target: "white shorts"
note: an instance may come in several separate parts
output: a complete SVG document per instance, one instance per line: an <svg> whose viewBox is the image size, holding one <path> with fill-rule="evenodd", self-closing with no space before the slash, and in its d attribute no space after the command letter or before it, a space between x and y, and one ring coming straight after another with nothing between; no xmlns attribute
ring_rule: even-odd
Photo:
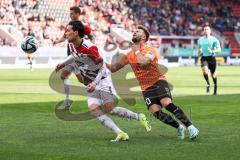
<svg viewBox="0 0 240 160"><path fill-rule="evenodd" d="M116 98L116 92L112 82L111 77L109 74L106 78L102 79L96 87L95 91L91 92L92 93L88 92L87 91L88 106L92 105L93 104L100 106L110 102L114 103L114 101Z"/></svg>
<svg viewBox="0 0 240 160"><path fill-rule="evenodd" d="M68 64L63 68L63 69L71 73L72 73L72 72L76 75L80 74L80 71L78 67L77 63L73 62Z"/></svg>

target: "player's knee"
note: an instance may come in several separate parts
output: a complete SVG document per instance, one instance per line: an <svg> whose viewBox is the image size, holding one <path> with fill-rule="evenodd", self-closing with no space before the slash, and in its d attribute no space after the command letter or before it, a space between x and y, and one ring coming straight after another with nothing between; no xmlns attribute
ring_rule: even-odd
<svg viewBox="0 0 240 160"><path fill-rule="evenodd" d="M72 73L63 69L60 76L61 79L64 80L68 78L70 75Z"/></svg>
<svg viewBox="0 0 240 160"><path fill-rule="evenodd" d="M203 68L202 69L203 74L208 74L208 69L205 67Z"/></svg>
<svg viewBox="0 0 240 160"><path fill-rule="evenodd" d="M160 106L156 104L154 104L149 107L149 111L152 113L154 113L160 110Z"/></svg>
<svg viewBox="0 0 240 160"><path fill-rule="evenodd" d="M110 111L109 113L113 115L118 113L119 111L117 107L115 107L111 110Z"/></svg>
<svg viewBox="0 0 240 160"><path fill-rule="evenodd" d="M94 109L90 111L90 114L94 117L99 117L103 115L104 114L101 110L97 108L98 109Z"/></svg>
<svg viewBox="0 0 240 160"><path fill-rule="evenodd" d="M60 76L61 80L65 80L67 77L64 75L62 75Z"/></svg>
<svg viewBox="0 0 240 160"><path fill-rule="evenodd" d="M162 99L161 99L160 103L161 102L162 107L166 108L171 102L171 99L167 97Z"/></svg>
<svg viewBox="0 0 240 160"><path fill-rule="evenodd" d="M112 113L113 109L113 108L104 108L104 113L107 113L114 114Z"/></svg>
<svg viewBox="0 0 240 160"><path fill-rule="evenodd" d="M208 70L204 70L203 73L204 75L208 75Z"/></svg>
<svg viewBox="0 0 240 160"><path fill-rule="evenodd" d="M78 75L77 74L77 78L80 83L83 83L83 79L82 76Z"/></svg>
<svg viewBox="0 0 240 160"><path fill-rule="evenodd" d="M68 73L63 71L60 76L61 80L64 80L68 78L69 74Z"/></svg>
<svg viewBox="0 0 240 160"><path fill-rule="evenodd" d="M211 74L212 76L212 78L216 78L217 77L217 73L215 72Z"/></svg>
<svg viewBox="0 0 240 160"><path fill-rule="evenodd" d="M114 114L113 110L114 110L113 104L110 102L111 103L106 103L103 108L105 114L106 113Z"/></svg>

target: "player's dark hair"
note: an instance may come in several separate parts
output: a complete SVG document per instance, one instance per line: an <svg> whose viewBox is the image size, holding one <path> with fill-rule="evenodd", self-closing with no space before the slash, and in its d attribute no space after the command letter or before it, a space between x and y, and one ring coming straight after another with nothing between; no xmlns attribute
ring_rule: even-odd
<svg viewBox="0 0 240 160"><path fill-rule="evenodd" d="M72 6L74 7L70 7L70 11L71 10L75 11L73 12L76 13L80 14L81 12L80 8L76 6Z"/></svg>
<svg viewBox="0 0 240 160"><path fill-rule="evenodd" d="M83 23L80 21L70 21L69 24L70 25L72 26L73 31L78 31L78 35L82 38L83 38L85 34L84 27Z"/></svg>
<svg viewBox="0 0 240 160"><path fill-rule="evenodd" d="M210 23L205 23L203 26L203 28L207 27L211 28L209 24Z"/></svg>
<svg viewBox="0 0 240 160"><path fill-rule="evenodd" d="M140 25L136 28L143 30L145 34L146 38L146 43L148 41L150 34L150 33L147 28L141 25Z"/></svg>

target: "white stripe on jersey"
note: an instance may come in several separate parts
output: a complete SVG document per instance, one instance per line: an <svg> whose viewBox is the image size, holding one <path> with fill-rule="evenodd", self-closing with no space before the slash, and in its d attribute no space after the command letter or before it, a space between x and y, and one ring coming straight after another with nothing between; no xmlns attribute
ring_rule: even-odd
<svg viewBox="0 0 240 160"><path fill-rule="evenodd" d="M78 60L79 56L77 52L76 48L75 48L73 43L69 43L68 45L69 45L70 52L76 60L77 58Z"/></svg>
<svg viewBox="0 0 240 160"><path fill-rule="evenodd" d="M87 48L89 48L93 46L95 46L91 41L87 40L84 39L82 45Z"/></svg>

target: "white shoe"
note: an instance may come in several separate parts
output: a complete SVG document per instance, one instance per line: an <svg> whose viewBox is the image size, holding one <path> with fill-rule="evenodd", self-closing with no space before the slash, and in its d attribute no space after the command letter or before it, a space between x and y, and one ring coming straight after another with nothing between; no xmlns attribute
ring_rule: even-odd
<svg viewBox="0 0 240 160"><path fill-rule="evenodd" d="M65 99L58 107L57 109L60 110L66 109L70 107L71 105L71 103L69 99Z"/></svg>
<svg viewBox="0 0 240 160"><path fill-rule="evenodd" d="M185 127L183 125L179 124L179 127L177 129L177 135L179 139L184 139L185 137Z"/></svg>
<svg viewBox="0 0 240 160"><path fill-rule="evenodd" d="M189 138L193 140L197 138L199 134L199 130L195 127L192 125L188 127L189 134Z"/></svg>

